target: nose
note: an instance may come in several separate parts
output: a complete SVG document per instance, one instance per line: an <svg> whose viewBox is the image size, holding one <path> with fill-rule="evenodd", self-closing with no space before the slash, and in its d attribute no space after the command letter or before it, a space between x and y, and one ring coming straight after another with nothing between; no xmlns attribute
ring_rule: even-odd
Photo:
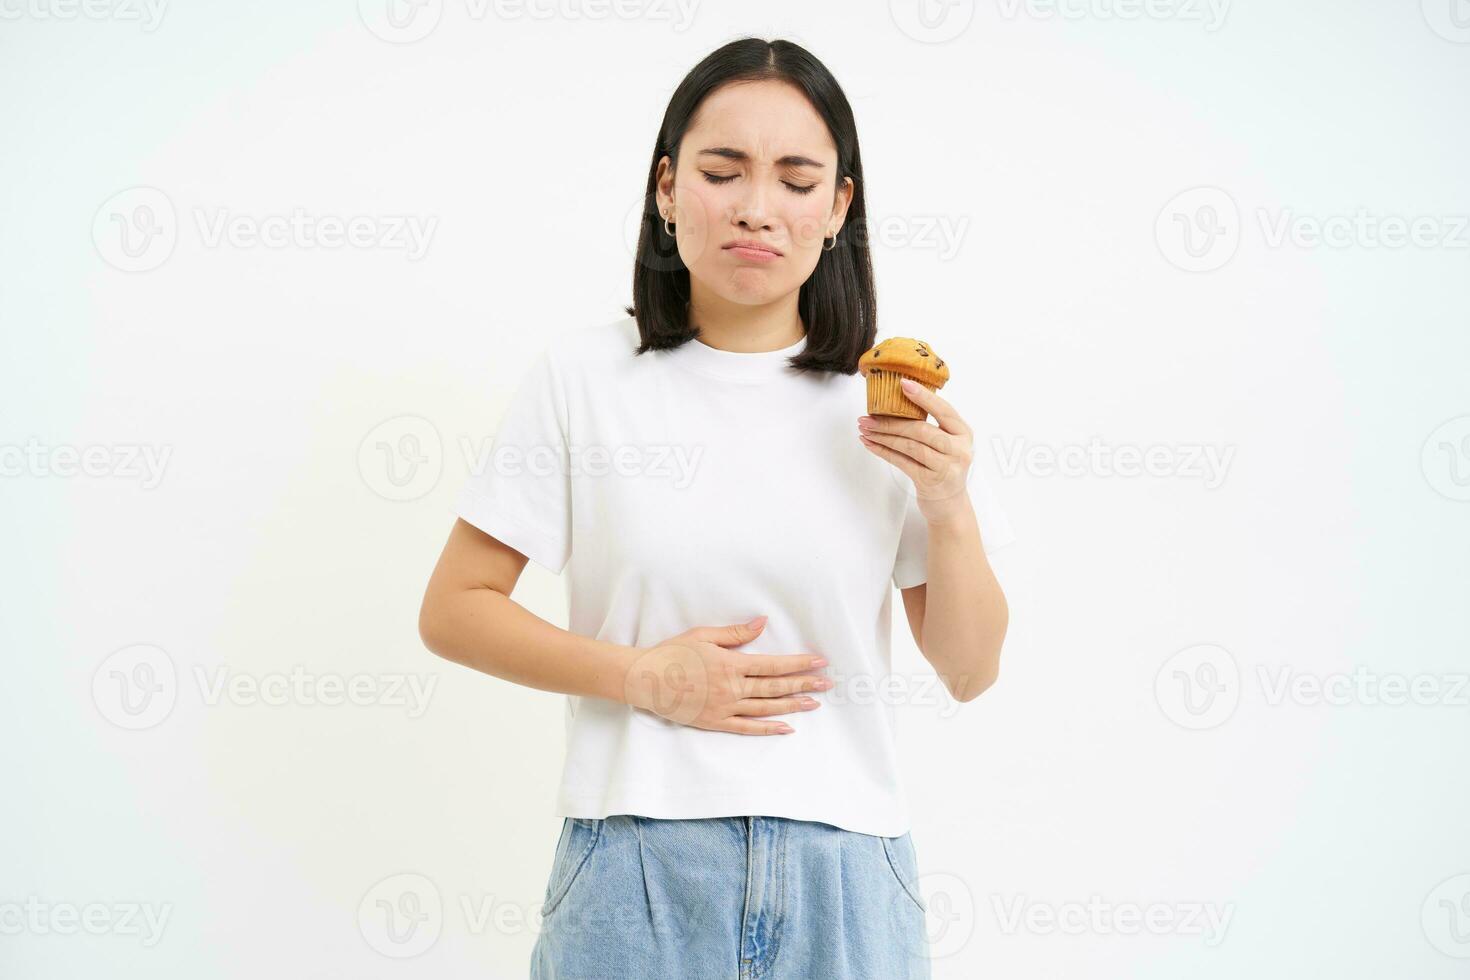
<svg viewBox="0 0 1470 980"><path fill-rule="evenodd" d="M766 191L761 180L742 181L745 193L737 205L732 219L741 227L747 230L770 230L771 226L765 205Z"/></svg>

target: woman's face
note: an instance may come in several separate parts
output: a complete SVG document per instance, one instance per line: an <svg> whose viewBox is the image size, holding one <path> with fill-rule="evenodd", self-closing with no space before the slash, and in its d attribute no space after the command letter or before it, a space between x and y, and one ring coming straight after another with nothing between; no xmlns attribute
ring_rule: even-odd
<svg viewBox="0 0 1470 980"><path fill-rule="evenodd" d="M657 176L658 206L675 230L679 254L695 282L728 301L743 304L768 304L798 290L815 268L827 238L838 234L854 191L851 177L836 187L836 147L822 119L798 89L781 81L730 83L707 96L681 143L677 171L670 171L668 155L660 161ZM743 250L733 245L750 240L775 251Z"/></svg>

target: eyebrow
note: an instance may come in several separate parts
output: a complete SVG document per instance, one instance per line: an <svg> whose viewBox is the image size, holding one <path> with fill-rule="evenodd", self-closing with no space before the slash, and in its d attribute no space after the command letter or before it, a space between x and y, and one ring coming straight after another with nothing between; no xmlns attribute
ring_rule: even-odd
<svg viewBox="0 0 1470 980"><path fill-rule="evenodd" d="M746 161L750 159L749 155L742 150L721 146L708 148L699 151L699 155L714 155L731 160ZM825 164L798 154L788 154L775 161L778 166L786 166L790 167L805 166L823 169Z"/></svg>

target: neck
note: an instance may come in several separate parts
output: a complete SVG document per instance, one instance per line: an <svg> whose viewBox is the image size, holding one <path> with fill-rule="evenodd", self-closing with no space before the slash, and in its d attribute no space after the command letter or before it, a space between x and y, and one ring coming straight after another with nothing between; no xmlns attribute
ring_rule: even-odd
<svg viewBox="0 0 1470 980"><path fill-rule="evenodd" d="M713 293L691 278L690 324L698 328L700 341L716 349L740 353L751 353L779 350L795 344L805 336L806 331L797 309L798 293L793 292L769 304L753 305L733 303Z"/></svg>

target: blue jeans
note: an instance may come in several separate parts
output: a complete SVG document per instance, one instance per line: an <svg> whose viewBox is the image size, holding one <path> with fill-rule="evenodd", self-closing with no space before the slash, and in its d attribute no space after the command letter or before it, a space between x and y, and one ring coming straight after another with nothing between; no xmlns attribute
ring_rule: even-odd
<svg viewBox="0 0 1470 980"><path fill-rule="evenodd" d="M887 838L852 832L823 823L762 815L673 820L616 814L602 819L565 818L554 856L530 972L531 980L926 980L930 977L924 905L918 891L915 853L909 835Z"/></svg>

